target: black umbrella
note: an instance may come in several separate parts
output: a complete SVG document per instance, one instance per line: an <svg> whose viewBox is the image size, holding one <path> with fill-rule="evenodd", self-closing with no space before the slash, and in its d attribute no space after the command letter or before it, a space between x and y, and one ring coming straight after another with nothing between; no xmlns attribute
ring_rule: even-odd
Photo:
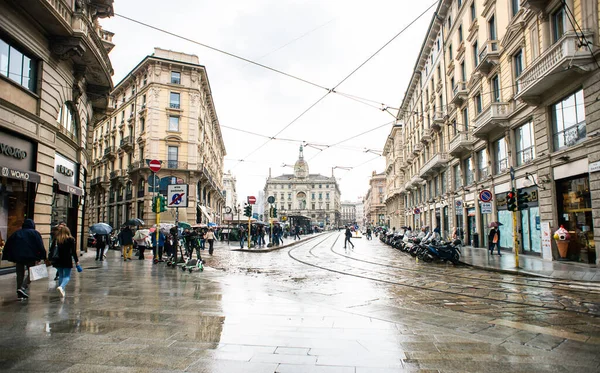
<svg viewBox="0 0 600 373"><path fill-rule="evenodd" d="M89 231L92 233L96 234L105 235L110 234L113 230L113 228L109 225L105 223L97 223L91 226L90 225Z"/></svg>
<svg viewBox="0 0 600 373"><path fill-rule="evenodd" d="M141 226L145 225L144 221L140 219L136 218L131 218L124 223L125 226Z"/></svg>

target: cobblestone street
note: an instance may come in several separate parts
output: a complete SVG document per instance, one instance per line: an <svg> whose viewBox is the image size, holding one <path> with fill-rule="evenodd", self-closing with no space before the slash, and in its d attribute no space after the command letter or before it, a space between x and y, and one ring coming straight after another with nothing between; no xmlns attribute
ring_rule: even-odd
<svg viewBox="0 0 600 373"><path fill-rule="evenodd" d="M335 231L283 249L267 253L235 252L219 243L213 257L206 256L206 271L189 273L144 261L121 262L118 252L110 251L108 261L95 263L90 252L82 260L84 272L74 274L65 299L60 300L53 281L34 281L29 302L17 302L14 290L14 274L0 278L1 288L0 362L2 370L60 372L348 372L459 371L482 372L597 372L600 368L600 288L593 284L492 273L468 267L415 262L413 258L378 242L355 239L355 250L343 250L343 236Z"/></svg>

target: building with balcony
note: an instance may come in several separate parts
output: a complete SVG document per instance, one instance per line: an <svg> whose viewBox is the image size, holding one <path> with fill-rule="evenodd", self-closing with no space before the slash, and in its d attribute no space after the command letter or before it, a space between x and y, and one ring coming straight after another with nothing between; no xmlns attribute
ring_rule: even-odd
<svg viewBox="0 0 600 373"><path fill-rule="evenodd" d="M389 226L390 222L387 215L386 202L386 173L376 173L374 170L369 181L369 187L364 201L365 217L366 226Z"/></svg>
<svg viewBox="0 0 600 373"><path fill-rule="evenodd" d="M399 194L403 201L406 225L440 227L443 236L450 237L454 232L468 244L487 247L488 225L493 221L502 222L500 247L505 250L514 250L512 212L507 210L506 195L513 188L526 195L527 206L516 214L520 254L538 255L547 260L557 260L559 256L553 241L542 241L542 233L554 232L561 224L571 232L568 260L600 263L600 248L596 244L600 236L600 124L595 115L600 106L598 99L600 86L598 0L535 1L441 0L425 37L397 119L402 124L400 153L404 161L400 170L391 166L392 160L388 159L387 180L387 199L396 196L391 181L403 176ZM490 204L479 200L479 193L488 189L494 196ZM387 136L386 150L389 155L393 136Z"/></svg>
<svg viewBox="0 0 600 373"><path fill-rule="evenodd" d="M237 209L238 202L238 198L236 185L237 181L236 177L229 171L223 175L223 193L225 200L225 208L229 207L232 211Z"/></svg>
<svg viewBox="0 0 600 373"><path fill-rule="evenodd" d="M400 227L405 225L404 199L401 195L405 189L405 161L403 149L403 127L399 123L393 126L385 144L383 154L386 160L385 183L385 195L386 217L385 219L389 226L394 227Z"/></svg>
<svg viewBox="0 0 600 373"><path fill-rule="evenodd" d="M5 239L20 228L26 217L33 218L44 242L49 244L51 226L63 220L77 239L77 249L85 248L87 229L83 218L87 213L86 181L91 165L89 134L96 122L106 115L113 70L108 54L112 48L112 33L102 29L100 20L113 15L113 0L74 1L70 0L33 0L25 2L0 1L0 150L0 237ZM0 267L13 266L10 262L2 261Z"/></svg>
<svg viewBox="0 0 600 373"><path fill-rule="evenodd" d="M270 169L264 189L265 196L264 211L268 211L269 207L266 200L272 195L275 199L273 205L278 211L278 219L282 220L285 218L293 226L298 225L306 229L316 226L326 229L337 228L341 223L341 213L340 190L332 171L332 177L319 174L310 174L308 163L304 160L303 147L300 145L299 156L294 166L294 173L272 177Z"/></svg>
<svg viewBox="0 0 600 373"><path fill-rule="evenodd" d="M341 225L351 225L358 224L356 217L356 203L348 201L341 201Z"/></svg>
<svg viewBox="0 0 600 373"><path fill-rule="evenodd" d="M220 222L226 198L223 194L223 166L225 149L208 79L206 68L199 64L198 56L155 48L154 52L138 63L110 93L110 114L94 126L90 151L94 163L89 172L91 183L88 215L90 223L106 222L117 228L128 219L134 217L140 218L150 225L155 221L155 214L151 212L152 198L155 193L167 194L168 184L188 184L188 207L179 209L179 220L194 223ZM148 162L154 158L162 162L161 169L155 176L149 169ZM163 213L160 221L175 222L175 213Z"/></svg>

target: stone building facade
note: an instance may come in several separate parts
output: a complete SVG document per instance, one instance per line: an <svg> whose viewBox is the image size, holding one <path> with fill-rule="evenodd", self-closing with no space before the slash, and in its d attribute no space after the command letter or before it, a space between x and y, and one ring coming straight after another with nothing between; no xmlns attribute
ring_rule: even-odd
<svg viewBox="0 0 600 373"><path fill-rule="evenodd" d="M406 225L405 220L406 216L405 211L404 199L401 194L401 191L405 185L404 174L402 171L402 166L404 158L403 150L402 125L396 123L386 141L383 154L386 160L386 168L385 173L386 179L385 194L386 218L390 227L400 227Z"/></svg>
<svg viewBox="0 0 600 373"><path fill-rule="evenodd" d="M386 177L385 173L377 174L374 170L369 181L369 187L364 202L364 212L366 225L377 226L386 226L390 223L387 219L387 214L385 200Z"/></svg>
<svg viewBox="0 0 600 373"><path fill-rule="evenodd" d="M0 235L5 239L19 229L26 218L33 218L46 244L49 244L51 226L63 220L77 239L77 248L83 248L87 231L84 218L87 212L86 183L91 161L90 132L96 122L107 113L108 95L112 87L113 70L108 54L114 46L111 41L113 34L101 28L99 20L113 15L113 0L92 0L83 2L70 0L49 1L34 0L24 2L0 1L0 172ZM3 261L2 266L13 264Z"/></svg>
<svg viewBox="0 0 600 373"><path fill-rule="evenodd" d="M223 193L225 200L225 207L229 207L233 210L237 208L238 200L237 190L236 186L237 180L235 176L229 171L223 175Z"/></svg>
<svg viewBox="0 0 600 373"><path fill-rule="evenodd" d="M575 261L592 262L599 260L597 241L600 237L600 124L598 120L600 77L598 60L599 30L597 0L529 1L442 0L428 30L415 66L415 72L406 91L398 118L402 123L402 156L400 172L406 182L397 193L404 199L406 223L415 227L426 225L439 226L447 238L456 229L468 244L487 247L488 226L493 221L501 222L501 248L514 251L512 212L507 210L506 196L513 187L520 193L526 193L527 208L517 213L517 238L521 253L541 256L548 261L559 258L554 242L548 235L562 225L572 233L568 258ZM479 200L481 191L491 191L492 203Z"/></svg>
<svg viewBox="0 0 600 373"><path fill-rule="evenodd" d="M329 177L319 174L310 174L308 164L304 159L302 146L301 145L298 159L294 166L294 173L273 177L269 175L264 190L266 197L272 196L276 198L274 205L278 210L278 218L287 217L294 225L294 218L296 223L303 226L318 226L324 228L338 227L341 223L341 214L340 189L334 176ZM269 211L269 206L265 205L264 212Z"/></svg>
<svg viewBox="0 0 600 373"><path fill-rule="evenodd" d="M356 204L353 202L348 201L345 201L341 202L341 225L353 225L356 223L358 223L356 219Z"/></svg>
<svg viewBox="0 0 600 373"><path fill-rule="evenodd" d="M188 184L188 208L179 208L179 221L194 223L220 222L225 200L223 193L223 162L226 153L208 79L206 68L199 64L198 56L155 48L154 53L144 58L111 92L111 114L94 127L91 152L93 161L90 174L90 188L89 219L91 223L103 221L119 228L128 218L138 217L150 225L157 219L151 208L153 195L158 192L166 196L168 184ZM154 176L149 168L148 161L156 158L162 162L162 169ZM175 222L174 208L161 215L161 222Z"/></svg>

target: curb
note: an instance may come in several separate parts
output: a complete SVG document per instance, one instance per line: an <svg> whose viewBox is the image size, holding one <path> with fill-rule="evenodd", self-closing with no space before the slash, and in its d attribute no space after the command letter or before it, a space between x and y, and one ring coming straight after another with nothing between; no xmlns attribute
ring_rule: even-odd
<svg viewBox="0 0 600 373"><path fill-rule="evenodd" d="M475 265L461 261L458 262L461 264L473 268L477 269L484 270L491 272L510 274L515 275L528 276L548 279L569 280L567 279L557 278L555 277L544 275L539 274L527 271L512 269L514 270L508 269L501 269L492 267L488 267ZM577 280L572 280L575 281Z"/></svg>
<svg viewBox="0 0 600 373"><path fill-rule="evenodd" d="M322 232L324 233L319 233L303 240L301 240L293 242L280 246L264 249L232 249L231 251L239 252L260 253L264 253L283 249L304 242L306 242L320 236L324 234L326 234L326 232Z"/></svg>

